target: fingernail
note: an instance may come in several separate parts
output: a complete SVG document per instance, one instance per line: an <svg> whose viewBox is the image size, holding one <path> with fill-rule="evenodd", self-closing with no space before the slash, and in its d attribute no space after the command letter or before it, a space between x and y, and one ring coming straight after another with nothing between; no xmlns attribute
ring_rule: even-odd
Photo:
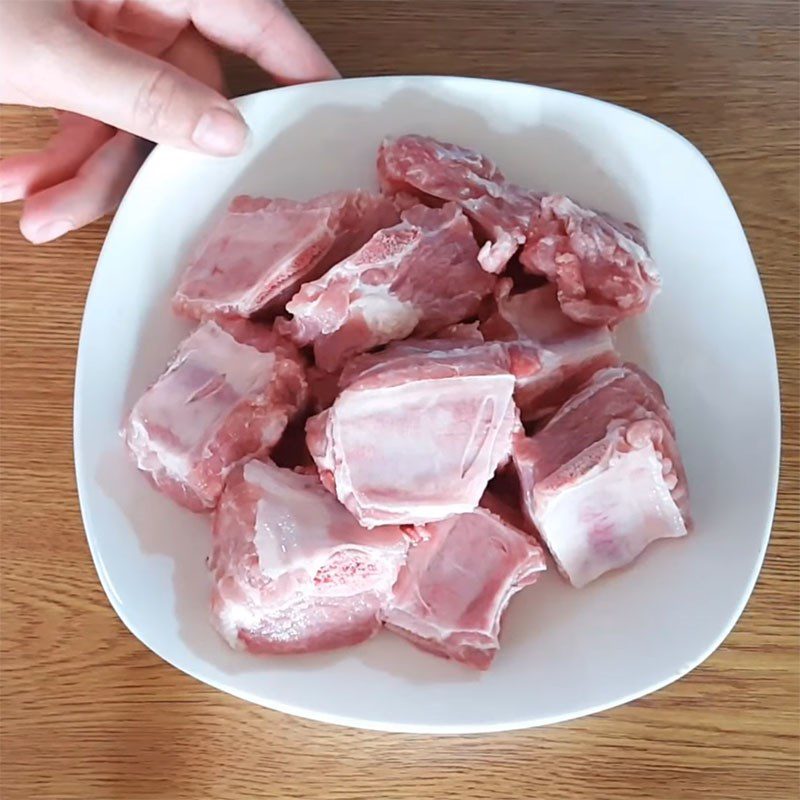
<svg viewBox="0 0 800 800"><path fill-rule="evenodd" d="M45 243L58 238L70 231L74 229L74 224L68 220L58 220L45 224L29 233L23 232L28 240L35 244Z"/></svg>
<svg viewBox="0 0 800 800"><path fill-rule="evenodd" d="M25 191L23 186L18 184L0 184L0 203L12 202L18 200L23 199L25 195Z"/></svg>
<svg viewBox="0 0 800 800"><path fill-rule="evenodd" d="M248 129L242 118L233 112L218 108L208 110L202 115L193 133L192 138L193 143L204 151L214 155L234 155L241 152L247 140L248 134Z"/></svg>

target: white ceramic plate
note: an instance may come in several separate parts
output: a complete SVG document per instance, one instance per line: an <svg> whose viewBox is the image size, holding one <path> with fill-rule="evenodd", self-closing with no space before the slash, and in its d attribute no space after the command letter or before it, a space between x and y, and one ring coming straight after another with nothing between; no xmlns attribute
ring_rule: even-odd
<svg viewBox="0 0 800 800"><path fill-rule="evenodd" d="M731 202L708 162L690 143L665 126L630 111L589 98L531 86L458 78L386 77L285 88L243 98L239 104L255 134L247 151L234 159L213 159L159 146L148 159L119 209L98 262L85 311L77 369L75 403L75 458L83 518L98 574L116 612L140 640L169 663L206 683L264 706L319 720L392 731L465 733L523 728L573 718L629 701L674 681L704 660L730 631L751 593L767 544L775 500L779 445L779 406L776 361L766 305L748 244ZM375 185L375 153L382 136L408 132L428 134L484 151L517 183L560 192L639 224L646 233L665 284L650 313L620 331L623 353L651 370L666 388L690 480L696 529L687 539L658 542L631 569L605 577L582 591L570 588L553 572L514 599L505 620L501 650L488 674L479 674L421 652L388 633L350 650L303 657L257 657L230 651L207 623L208 586L205 563L210 537L208 520L181 510L151 489L124 456L117 432L126 410L160 371L187 328L170 314L169 300L182 264L196 236L237 192L305 198L333 189Z"/></svg>

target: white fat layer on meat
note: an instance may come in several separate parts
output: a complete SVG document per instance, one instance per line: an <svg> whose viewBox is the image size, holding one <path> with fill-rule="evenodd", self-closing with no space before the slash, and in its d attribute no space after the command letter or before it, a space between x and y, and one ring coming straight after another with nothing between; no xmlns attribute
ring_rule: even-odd
<svg viewBox="0 0 800 800"><path fill-rule="evenodd" d="M535 523L560 567L575 587L581 587L608 571L626 565L644 550L647 545L660 538L686 535L686 526L663 474L662 461L651 442L639 449L616 454L607 462L601 462L573 484L536 501Z"/></svg>
<svg viewBox="0 0 800 800"><path fill-rule="evenodd" d="M359 290L359 296L350 305L350 316L360 313L369 328L378 336L382 338L389 337L396 339L401 339L411 334L420 319L419 311L412 303L404 302L392 294L388 285L362 285Z"/></svg>
<svg viewBox="0 0 800 800"><path fill-rule="evenodd" d="M515 237L501 231L495 238L495 242L487 241L481 246L477 259L485 271L495 274L500 273L510 259L524 242L524 236Z"/></svg>
<svg viewBox="0 0 800 800"><path fill-rule="evenodd" d="M337 490L340 501L352 496L364 512L374 509L376 519L385 522L422 523L473 510L498 463L507 453L498 451L498 440L508 440L515 417L510 413L515 379L509 373L424 380L397 386L343 393L334 407L328 433L333 442ZM472 400L473 406L468 426L458 419L457 412ZM376 490L396 495L376 501L370 497ZM379 451L375 450L376 435L380 442ZM367 526L379 523L361 519ZM456 432L461 436L456 442L451 438ZM440 485L443 474L448 485Z"/></svg>
<svg viewBox="0 0 800 800"><path fill-rule="evenodd" d="M255 348L237 342L214 323L206 323L183 343L173 363L155 385L148 390L134 407L130 420L131 445L141 469L154 469L147 465L155 456L162 468L172 476L180 479L186 476L195 463L199 454L194 450L204 445L243 397L251 396L266 387L271 380L276 358L273 353L262 353ZM179 443L171 445L154 437L147 431L154 426L169 430Z"/></svg>
<svg viewBox="0 0 800 800"><path fill-rule="evenodd" d="M357 288L353 287L350 291L354 298L350 303L345 318L329 319L324 309L329 300L328 296L323 292L313 300L305 302L301 305L294 303L287 304L287 310L299 318L308 319L316 316L323 320L320 331L321 335L332 334L344 325L348 319L361 315L372 332L383 338L402 339L412 333L420 319L420 312L413 303L405 302L393 295L388 284L371 285L361 284Z"/></svg>
<svg viewBox="0 0 800 800"><path fill-rule="evenodd" d="M147 428L140 419L132 416L127 427L127 442L130 450L135 456L137 467L142 471L155 473L160 472L173 479L180 481L186 477L194 465L194 461L186 451L176 451L164 446L151 438Z"/></svg>
<svg viewBox="0 0 800 800"><path fill-rule="evenodd" d="M391 252L385 259L371 261L366 265L357 258L363 249L334 267L318 280L306 285L316 287L313 298L297 297L287 304L286 310L299 319L317 318L322 321L320 334L330 334L339 329L348 318L352 318L355 312L359 312L373 331L396 338L403 338L411 333L419 321L419 312L413 304L402 301L392 294L388 283L371 285L362 282L361 277L365 269L388 269L392 278L396 277L396 267L418 246L419 238L415 237L403 247ZM351 299L346 318L333 317L327 313L326 305L330 302L327 290L338 281L346 283ZM406 223L405 228L411 229Z"/></svg>
<svg viewBox="0 0 800 800"><path fill-rule="evenodd" d="M222 605L217 607L211 617L212 625L232 648L238 650L246 650L245 646L238 636L240 630L252 630L258 627L261 619L261 614L256 612L251 606L241 603L233 603L225 601Z"/></svg>
<svg viewBox="0 0 800 800"><path fill-rule="evenodd" d="M254 542L264 576L274 580L289 573L303 573L311 579L335 555L342 552L359 553L365 561L376 562L376 558L384 558L387 552L380 538L359 527L351 515L313 479L253 461L244 466L244 480L259 487L265 496L257 502ZM317 595L333 596L360 593L371 588L371 584L385 582L389 569L375 569L371 580L351 580L340 585L333 582L320 587L309 583L304 589ZM405 550L405 542L399 539L398 546L390 551L393 555ZM371 535L373 539L373 545L368 541ZM303 588L300 580L297 589Z"/></svg>

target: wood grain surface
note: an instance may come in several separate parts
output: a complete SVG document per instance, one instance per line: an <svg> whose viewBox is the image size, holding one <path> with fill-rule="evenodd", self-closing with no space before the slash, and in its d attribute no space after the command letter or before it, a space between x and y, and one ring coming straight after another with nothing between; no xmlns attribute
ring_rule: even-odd
<svg viewBox="0 0 800 800"><path fill-rule="evenodd" d="M0 793L4 800L272 798L491 798L586 799L625 798L781 800L798 797L799 740L798 434L798 9L796 1L648 0L567 2L524 0L299 0L292 5L346 74L447 73L521 80L590 94L649 114L686 135L709 157L735 202L755 253L770 307L781 366L784 440L780 496L771 543L755 593L734 632L707 662L676 684L630 705L576 722L507 735L438 738L367 733L309 723L257 708L204 686L162 662L129 634L111 609L96 578L82 529L74 483L71 427L73 372L83 302L108 222L101 222L48 246L32 247L17 232L19 204L2 207L0 284L2 540L0 571L2 626ZM49 114L10 107L2 111L2 150L5 155L42 145L52 129ZM263 87L264 79L253 66L231 58L227 74L235 94Z"/></svg>

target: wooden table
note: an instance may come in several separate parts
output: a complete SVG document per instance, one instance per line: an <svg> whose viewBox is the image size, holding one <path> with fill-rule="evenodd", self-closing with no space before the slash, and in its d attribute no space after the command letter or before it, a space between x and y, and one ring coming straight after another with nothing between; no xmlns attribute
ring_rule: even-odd
<svg viewBox="0 0 800 800"><path fill-rule="evenodd" d="M272 798L487 798L586 798L787 800L798 797L798 181L798 11L794 0L647 0L566 2L525 0L299 0L293 5L346 75L398 73L452 73L528 81L594 95L645 112L684 133L711 159L738 208L758 262L771 310L782 374L784 442L781 494L770 548L755 592L737 628L709 660L677 684L626 707L551 728L486 737L438 738L367 733L308 723L257 708L204 686L162 662L131 636L111 609L94 572L83 533L73 479L71 422L73 373L82 305L107 222L98 223L50 246L32 247L16 233L19 207L3 207L0 299L2 303L2 564L2 636L0 794L6 800ZM4 155L41 144L52 129L46 113L7 108L1 115ZM236 93L258 89L264 80L253 66L231 61L230 82Z"/></svg>

